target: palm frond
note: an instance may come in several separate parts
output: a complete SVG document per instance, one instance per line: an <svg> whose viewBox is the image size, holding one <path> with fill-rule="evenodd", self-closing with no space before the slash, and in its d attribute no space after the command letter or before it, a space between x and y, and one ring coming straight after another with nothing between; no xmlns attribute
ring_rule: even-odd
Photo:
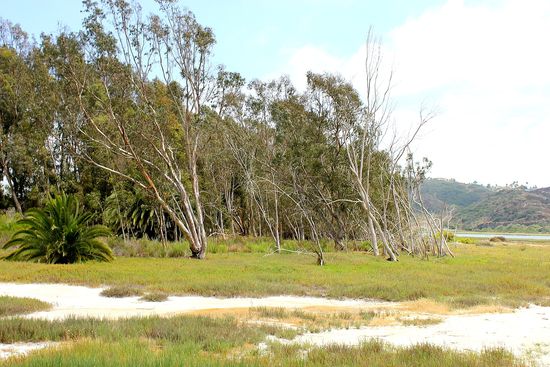
<svg viewBox="0 0 550 367"><path fill-rule="evenodd" d="M52 263L68 263L83 262L91 260L100 261L113 261L113 253L109 247L96 238L110 235L107 227L95 225L89 225L93 215L83 212L78 200L73 196L61 194L49 200L43 209L33 209L28 211L23 218L18 221L22 228L13 234L12 238L1 247L5 249L15 248L15 250L3 258L7 260Z"/></svg>

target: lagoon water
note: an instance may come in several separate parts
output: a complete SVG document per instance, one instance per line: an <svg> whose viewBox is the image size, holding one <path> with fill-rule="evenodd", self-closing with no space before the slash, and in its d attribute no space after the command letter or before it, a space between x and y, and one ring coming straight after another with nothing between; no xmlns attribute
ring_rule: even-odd
<svg viewBox="0 0 550 367"><path fill-rule="evenodd" d="M457 237L481 238L489 238L497 236L502 236L510 240L550 240L550 235L525 234L517 234L495 233L488 233L482 232L472 233L460 232L456 232L455 235Z"/></svg>

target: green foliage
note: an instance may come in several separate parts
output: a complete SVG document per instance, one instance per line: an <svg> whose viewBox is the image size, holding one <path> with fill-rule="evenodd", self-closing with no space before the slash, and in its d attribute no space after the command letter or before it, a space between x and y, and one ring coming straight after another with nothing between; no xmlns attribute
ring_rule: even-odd
<svg viewBox="0 0 550 367"><path fill-rule="evenodd" d="M446 230L443 231L443 235L444 239L448 242L452 242L453 240L454 242L455 236L454 232ZM436 236L438 239L441 238L441 233L437 233Z"/></svg>
<svg viewBox="0 0 550 367"><path fill-rule="evenodd" d="M110 234L107 228L100 226L90 226L89 223L92 218L92 214L84 213L77 199L72 195L60 194L49 200L44 209L33 209L28 211L23 218L18 221L18 225L21 227L3 247L5 250L15 247L17 248L4 258L8 260L39 262L53 264L67 264L84 262L89 260L104 261L111 261L113 257L112 252L108 246L97 238Z"/></svg>
<svg viewBox="0 0 550 367"><path fill-rule="evenodd" d="M18 228L18 221L22 216L18 213L12 210L8 210L5 214L0 214L0 243L4 243L11 238Z"/></svg>
<svg viewBox="0 0 550 367"><path fill-rule="evenodd" d="M471 238L459 238L455 241L464 244L475 244L475 240Z"/></svg>

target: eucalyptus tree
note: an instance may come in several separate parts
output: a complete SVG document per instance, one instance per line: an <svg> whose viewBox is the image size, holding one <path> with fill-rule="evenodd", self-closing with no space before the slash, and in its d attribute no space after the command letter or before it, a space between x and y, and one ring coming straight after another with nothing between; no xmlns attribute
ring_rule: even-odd
<svg viewBox="0 0 550 367"><path fill-rule="evenodd" d="M232 127L242 114L242 110L245 97L242 90L245 84L244 78L238 73L226 71L224 67L220 66L217 74L214 93L214 98L206 115L208 123L203 125L205 144L200 173L203 179L205 196L205 211L212 233L225 236L228 228L231 235L246 234L244 223L238 209L242 184L242 177L239 164L235 159L228 139L233 139L233 135L228 132L233 131Z"/></svg>
<svg viewBox="0 0 550 367"><path fill-rule="evenodd" d="M240 187L251 231L259 235L268 232L275 242L275 248L277 252L281 251L283 219L282 214L282 205L283 199L277 183L282 179L276 163L276 159L279 153L279 147L276 143L275 123L272 114L272 105L297 93L288 78L283 77L277 80L266 82L255 80L249 83L246 97L240 99L240 108L233 110L232 119L227 121L226 128L224 134L226 143L232 154L233 160L239 165ZM264 225L268 230L263 231Z"/></svg>
<svg viewBox="0 0 550 367"><path fill-rule="evenodd" d="M385 73L380 45L369 32L366 46L364 105L358 119L353 124L347 124L344 130L349 168L357 195L357 199L367 218L367 223L373 245L374 254L378 255L378 238L382 243L382 247L389 260L396 261L401 250L426 256L426 243L437 240L436 233L436 222L427 217L431 236L427 237L422 223L418 220L415 202L419 205L423 213L427 214L421 200L414 200L419 196L418 186L426 170L414 170L410 162L405 162L412 143L420 130L433 116L421 111L418 123L410 136L399 139L395 136L387 136L390 130L392 107L390 96L392 84L392 72ZM441 245L439 255L452 254L447 246L445 252ZM402 168L404 162L406 167Z"/></svg>
<svg viewBox="0 0 550 367"><path fill-rule="evenodd" d="M346 248L343 241L347 231L345 226L350 223L349 216L354 209L353 188L350 184L350 173L346 166L347 160L345 134L345 127L356 123L361 112L362 104L359 94L350 84L338 76L326 74L315 74L311 72L307 74L308 88L306 94L307 109L310 115L308 120L316 132L309 146L314 147L314 151L310 158L309 177L313 178L312 184L314 188L318 209L322 214L319 219L325 222L328 231L327 235L334 241L336 248L341 249Z"/></svg>
<svg viewBox="0 0 550 367"><path fill-rule="evenodd" d="M17 211L21 212L26 200L33 206L37 203L39 193L47 190L50 166L47 161L48 154L44 145L49 133L49 124L51 120L52 111L49 106L55 103L55 95L52 91L52 84L46 67L34 43L30 41L26 33L22 31L20 27L2 19L0 25L0 155L1 171L10 191L14 205Z"/></svg>
<svg viewBox="0 0 550 367"><path fill-rule="evenodd" d="M202 127L206 124L205 111L212 94L213 79L209 70L209 58L215 39L212 30L199 24L192 13L181 9L172 1L158 1L161 14L144 19L139 5L123 1L103 0L100 6L91 1L84 1L88 14L82 36L87 63L71 71L84 121L80 131L91 149L100 149L106 154L104 159L87 154L86 159L96 166L130 181L151 195L158 204L168 215L189 242L193 258L204 258L207 246L204 214L198 165L204 145ZM109 21L113 29L107 26Z"/></svg>

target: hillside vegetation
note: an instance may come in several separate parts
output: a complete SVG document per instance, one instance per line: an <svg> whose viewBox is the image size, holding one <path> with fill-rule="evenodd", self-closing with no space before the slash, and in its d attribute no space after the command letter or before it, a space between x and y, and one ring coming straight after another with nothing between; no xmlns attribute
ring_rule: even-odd
<svg viewBox="0 0 550 367"><path fill-rule="evenodd" d="M520 188L491 188L476 184L466 184L457 182L453 180L435 179L429 179L422 185L422 191L427 209L435 213L439 212L447 206L455 208L451 223L459 228L467 230L489 230L509 232L550 232L550 188L532 189Z"/></svg>

